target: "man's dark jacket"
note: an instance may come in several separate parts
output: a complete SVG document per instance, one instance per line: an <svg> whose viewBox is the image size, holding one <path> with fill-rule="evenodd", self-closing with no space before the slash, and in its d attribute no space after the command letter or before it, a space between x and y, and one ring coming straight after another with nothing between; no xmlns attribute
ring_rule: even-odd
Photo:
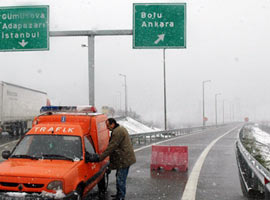
<svg viewBox="0 0 270 200"><path fill-rule="evenodd" d="M111 136L109 144L107 148L100 156L100 160L104 160L107 156L110 156L110 169L115 169L126 168L135 163L136 161L135 152L134 154L133 146L130 139L128 132L124 127L120 126L116 126L113 130L111 134Z"/></svg>

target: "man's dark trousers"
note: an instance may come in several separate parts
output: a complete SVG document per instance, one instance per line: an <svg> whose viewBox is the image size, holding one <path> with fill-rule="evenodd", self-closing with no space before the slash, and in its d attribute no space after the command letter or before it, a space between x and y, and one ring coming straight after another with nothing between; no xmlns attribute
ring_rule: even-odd
<svg viewBox="0 0 270 200"><path fill-rule="evenodd" d="M125 198L126 190L126 181L129 170L129 167L125 168L117 169L116 174L116 181L117 195L117 199L123 199Z"/></svg>

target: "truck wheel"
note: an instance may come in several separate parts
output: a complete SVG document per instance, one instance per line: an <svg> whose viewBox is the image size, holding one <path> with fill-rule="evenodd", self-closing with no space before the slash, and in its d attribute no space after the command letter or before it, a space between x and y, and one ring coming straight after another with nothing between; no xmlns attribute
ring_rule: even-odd
<svg viewBox="0 0 270 200"><path fill-rule="evenodd" d="M25 133L27 130L27 122L23 122L23 132Z"/></svg>
<svg viewBox="0 0 270 200"><path fill-rule="evenodd" d="M19 124L19 127L17 129L19 137L20 136L24 135L23 134L23 129L22 124Z"/></svg>
<svg viewBox="0 0 270 200"><path fill-rule="evenodd" d="M24 129L22 125L21 128L21 134L19 135L23 136L24 134Z"/></svg>
<svg viewBox="0 0 270 200"><path fill-rule="evenodd" d="M17 126L16 131L16 136L20 136L21 134L21 132L19 131L21 131L19 126L18 128Z"/></svg>
<svg viewBox="0 0 270 200"><path fill-rule="evenodd" d="M17 128L16 127L12 127L12 135L13 137L17 136L18 132L17 134Z"/></svg>

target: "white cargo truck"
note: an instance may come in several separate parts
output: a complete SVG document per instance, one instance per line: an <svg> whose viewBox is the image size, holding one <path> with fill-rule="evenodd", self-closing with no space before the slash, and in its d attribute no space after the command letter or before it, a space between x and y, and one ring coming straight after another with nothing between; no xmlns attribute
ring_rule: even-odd
<svg viewBox="0 0 270 200"><path fill-rule="evenodd" d="M41 107L47 104L47 94L44 92L24 87L9 83L0 81L0 134L4 132L8 133L11 135L23 135L27 129L31 128L34 116L38 115Z"/></svg>

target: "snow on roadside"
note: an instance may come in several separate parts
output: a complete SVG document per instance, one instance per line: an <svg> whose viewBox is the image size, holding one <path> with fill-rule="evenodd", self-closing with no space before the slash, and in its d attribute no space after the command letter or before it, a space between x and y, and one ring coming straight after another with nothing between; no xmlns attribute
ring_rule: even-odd
<svg viewBox="0 0 270 200"><path fill-rule="evenodd" d="M148 132L159 131L159 129L155 128L151 128L133 119L129 117L126 117L126 118L119 120L118 121L119 124L127 129L130 135L138 133L143 133Z"/></svg>
<svg viewBox="0 0 270 200"><path fill-rule="evenodd" d="M252 128L253 136L255 137L256 141L260 142L261 143L266 145L270 145L270 134L261 130L261 129L256 126L253 126Z"/></svg>
<svg viewBox="0 0 270 200"><path fill-rule="evenodd" d="M249 144L253 146L249 146L252 148L252 152L250 152L261 164L269 170L270 170L270 134L262 130L256 124L252 126L249 126L250 129L251 139L253 138L253 140L255 143L252 142Z"/></svg>

